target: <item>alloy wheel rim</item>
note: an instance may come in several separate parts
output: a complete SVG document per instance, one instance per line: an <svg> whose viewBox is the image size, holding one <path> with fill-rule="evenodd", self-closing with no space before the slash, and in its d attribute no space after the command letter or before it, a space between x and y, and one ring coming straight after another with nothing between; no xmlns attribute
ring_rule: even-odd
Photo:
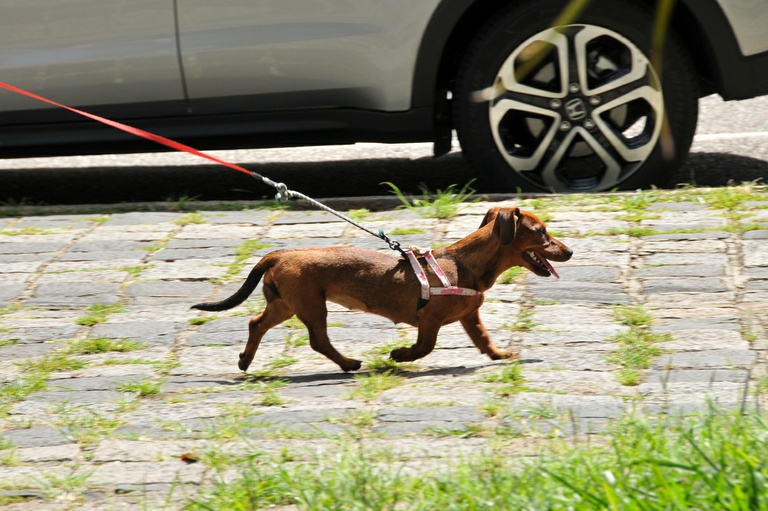
<svg viewBox="0 0 768 511"><path fill-rule="evenodd" d="M609 29L592 25L570 25L545 30L531 37L515 49L501 65L494 82L494 99L489 102L489 121L495 144L511 170L538 187L557 192L596 191L614 188L632 174L650 157L660 138L664 107L661 85L653 66L644 53L628 39Z"/></svg>

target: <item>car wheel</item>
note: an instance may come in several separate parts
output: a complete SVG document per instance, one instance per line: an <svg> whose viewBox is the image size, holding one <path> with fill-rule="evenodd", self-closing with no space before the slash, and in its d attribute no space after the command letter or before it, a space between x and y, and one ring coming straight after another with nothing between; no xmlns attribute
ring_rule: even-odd
<svg viewBox="0 0 768 511"><path fill-rule="evenodd" d="M463 151L487 182L498 190L535 189L557 192L584 192L666 185L688 152L696 126L698 90L694 68L682 44L669 29L664 42L660 66L651 59L653 13L634 2L619 0L593 0L574 22L558 27L550 26L568 2L560 0L542 0L513 6L487 25L469 46L458 72L454 94L455 124Z"/></svg>

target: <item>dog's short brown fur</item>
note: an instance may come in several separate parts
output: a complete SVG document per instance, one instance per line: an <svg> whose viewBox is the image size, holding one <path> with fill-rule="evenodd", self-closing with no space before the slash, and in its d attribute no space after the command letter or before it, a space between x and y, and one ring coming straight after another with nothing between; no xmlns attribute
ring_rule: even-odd
<svg viewBox="0 0 768 511"><path fill-rule="evenodd" d="M428 355L435 347L438 331L443 325L459 321L477 348L492 359L517 358L516 352L500 349L493 344L479 316L479 309L484 299L484 291L492 287L499 275L512 266L522 266L540 276L550 276L554 269L542 260L567 261L573 252L561 242L549 236L543 223L533 214L514 208L493 208L487 212L478 230L449 246L435 250L434 255L451 282L457 286L478 290L479 294L472 296L433 296L424 307L417 311L420 294L420 286L408 261L377 251L348 247L313 248L273 251L258 262L242 286L234 295L221 301L194 305L198 310L217 311L229 309L245 301L264 277L263 291L267 302L266 310L250 319L248 341L239 361L239 368L245 372L252 361L262 338L269 329L296 315L308 328L311 347L336 363L345 371L358 370L361 361L344 357L331 345L327 333L327 300L349 308L377 314L396 322L418 326L417 342L411 347L394 349L389 356L396 361L412 361ZM424 269L433 287L441 286L430 269Z"/></svg>

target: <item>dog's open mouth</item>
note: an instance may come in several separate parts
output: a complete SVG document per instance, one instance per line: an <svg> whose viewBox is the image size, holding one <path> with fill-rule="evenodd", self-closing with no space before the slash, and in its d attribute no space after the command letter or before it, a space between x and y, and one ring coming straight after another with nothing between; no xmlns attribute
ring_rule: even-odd
<svg viewBox="0 0 768 511"><path fill-rule="evenodd" d="M552 275L558 279L560 278L556 271L544 256L533 250L530 249L524 252L523 256L532 266L536 275L547 277Z"/></svg>

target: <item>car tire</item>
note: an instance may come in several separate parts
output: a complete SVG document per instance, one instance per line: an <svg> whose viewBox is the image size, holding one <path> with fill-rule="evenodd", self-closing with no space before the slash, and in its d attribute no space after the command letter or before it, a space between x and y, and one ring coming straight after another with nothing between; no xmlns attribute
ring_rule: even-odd
<svg viewBox="0 0 768 511"><path fill-rule="evenodd" d="M554 29L552 25L569 2L562 0L538 0L514 5L489 22L470 44L458 69L453 97L455 125L463 151L488 186L500 191L535 190L569 193L666 186L686 157L696 128L699 98L697 76L687 51L670 28L664 41L660 66L651 61L654 12L631 0L592 0L575 20Z"/></svg>

